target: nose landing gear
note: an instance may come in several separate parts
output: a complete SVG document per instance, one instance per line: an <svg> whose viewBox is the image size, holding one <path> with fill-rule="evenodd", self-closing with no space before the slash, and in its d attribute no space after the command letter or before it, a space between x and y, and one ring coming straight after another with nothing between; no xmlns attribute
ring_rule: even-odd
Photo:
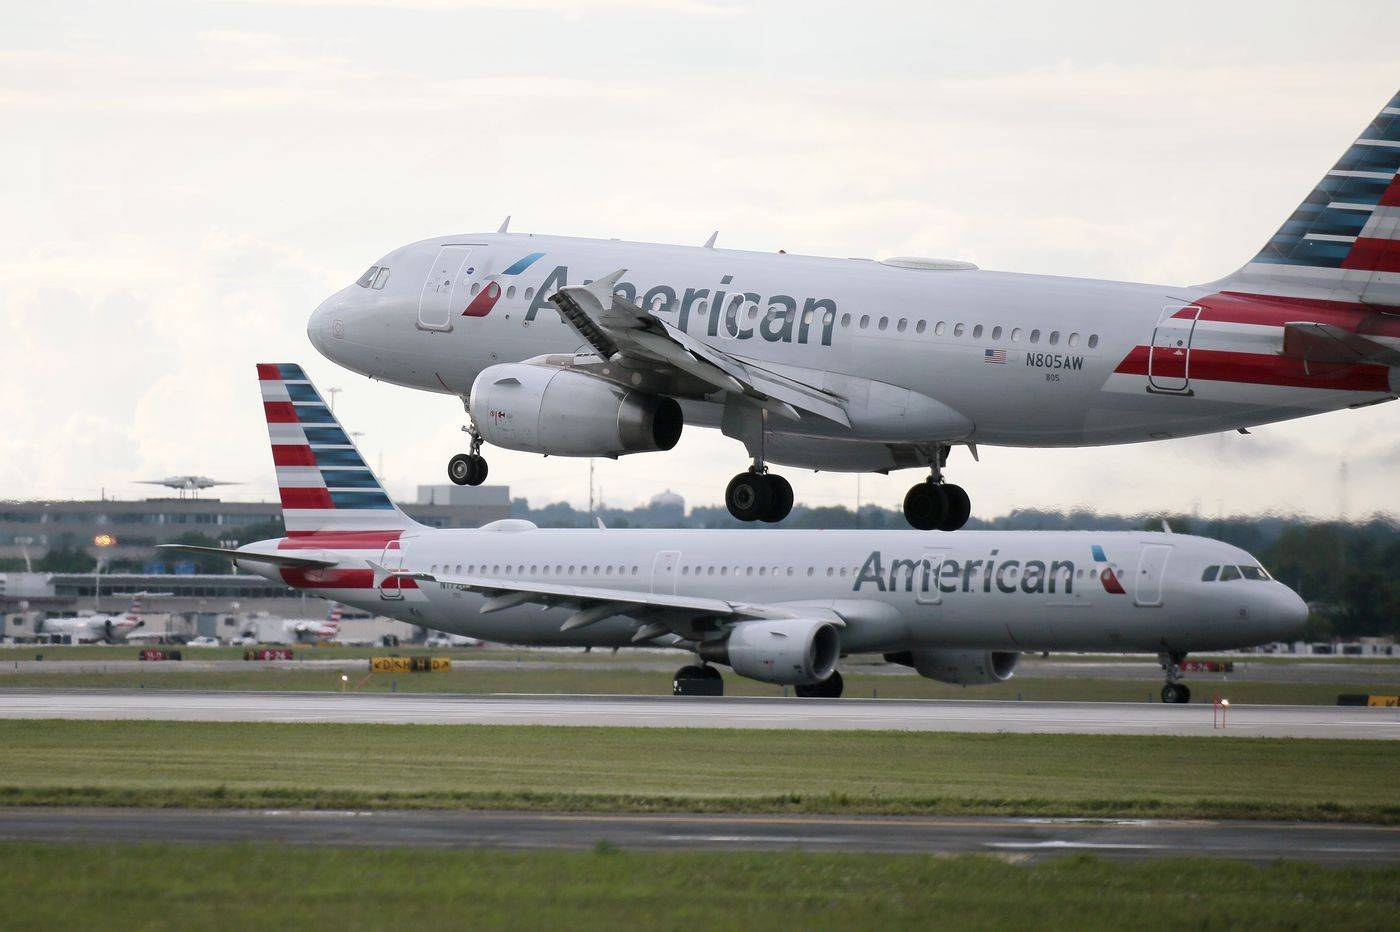
<svg viewBox="0 0 1400 932"><path fill-rule="evenodd" d="M1161 702L1168 704L1186 704L1190 702L1191 692L1188 686L1179 682L1180 670L1179 666L1185 655L1184 653L1162 652L1159 656L1159 661L1165 673L1167 680L1161 691Z"/></svg>
<svg viewBox="0 0 1400 932"><path fill-rule="evenodd" d="M478 486L484 482L488 474L488 463L479 452L483 441L473 426L462 428L471 438L470 453L454 455L449 461L447 469L449 479L456 485Z"/></svg>
<svg viewBox="0 0 1400 932"><path fill-rule="evenodd" d="M904 499L903 508L906 519L912 527L921 530L955 531L963 527L970 516L971 506L970 498L962 487L945 482L942 472L950 447L940 445L934 457L929 478L911 488Z"/></svg>

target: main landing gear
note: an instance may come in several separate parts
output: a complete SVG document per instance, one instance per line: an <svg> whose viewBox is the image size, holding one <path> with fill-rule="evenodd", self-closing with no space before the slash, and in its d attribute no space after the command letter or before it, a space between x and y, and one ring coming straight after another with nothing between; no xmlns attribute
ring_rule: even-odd
<svg viewBox="0 0 1400 932"><path fill-rule="evenodd" d="M791 485L782 476L766 472L766 468L756 464L753 468L734 477L726 488L725 502L731 515L742 522L761 521L768 523L776 523L788 516L793 506L794 494Z"/></svg>
<svg viewBox="0 0 1400 932"><path fill-rule="evenodd" d="M449 461L447 470L449 479L456 485L478 486L484 482L488 474L488 463L479 452L483 441L473 426L462 428L471 438L470 453L454 455Z"/></svg>
<svg viewBox="0 0 1400 932"><path fill-rule="evenodd" d="M911 488L905 496L903 508L906 519L912 527L921 530L955 531L963 527L970 516L971 504L968 494L959 486L945 482L942 472L949 450L948 446L941 446L936 453L929 478Z"/></svg>
<svg viewBox="0 0 1400 932"><path fill-rule="evenodd" d="M673 696L723 696L723 682L720 672L712 666L705 664L703 665L689 665L679 669L673 679Z"/></svg>
<svg viewBox="0 0 1400 932"><path fill-rule="evenodd" d="M1159 656L1159 661L1165 673L1167 680L1161 691L1161 702L1169 704L1185 704L1190 702L1191 692L1188 686L1179 682L1180 670L1179 666L1184 657L1184 653L1162 652Z"/></svg>
<svg viewBox="0 0 1400 932"><path fill-rule="evenodd" d="M819 683L808 685L797 685L793 688L797 696L803 698L838 698L842 695L844 683L840 671L834 671L827 679Z"/></svg>

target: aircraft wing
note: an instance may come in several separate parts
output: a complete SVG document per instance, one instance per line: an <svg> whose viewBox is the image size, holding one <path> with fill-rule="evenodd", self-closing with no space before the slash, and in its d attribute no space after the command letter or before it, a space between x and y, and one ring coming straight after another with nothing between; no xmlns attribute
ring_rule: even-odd
<svg viewBox="0 0 1400 932"><path fill-rule="evenodd" d="M566 286L550 298L564 321L606 361L618 361L690 377L705 386L704 395L718 391L733 393L795 419L801 410L849 427L844 399L820 388L760 367L702 342L612 291L625 269L584 286Z"/></svg>
<svg viewBox="0 0 1400 932"><path fill-rule="evenodd" d="M571 631L617 616L624 616L632 620L637 629L632 641L639 643L663 639L663 643L673 643L677 640L698 640L702 631L714 629L718 624L756 619L810 616L812 612L772 604L735 602L729 600L618 589L483 577L390 570L376 565L386 580L391 578L412 579L419 583L437 583L445 589L475 592L489 597L479 610L484 614L534 603L544 608L567 607L575 610L561 625L560 631ZM838 616L832 622L845 625Z"/></svg>
<svg viewBox="0 0 1400 932"><path fill-rule="evenodd" d="M1310 322L1288 322L1285 326L1283 355L1314 362L1348 364L1374 364L1400 368L1400 350L1369 337L1333 325Z"/></svg>

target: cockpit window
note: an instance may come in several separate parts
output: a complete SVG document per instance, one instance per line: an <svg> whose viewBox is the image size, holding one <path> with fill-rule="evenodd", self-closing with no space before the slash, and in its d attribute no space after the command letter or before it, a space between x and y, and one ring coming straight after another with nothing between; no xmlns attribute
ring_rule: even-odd
<svg viewBox="0 0 1400 932"><path fill-rule="evenodd" d="M1202 581L1207 582L1211 582L1216 580L1220 570L1220 565L1213 565L1207 567L1203 572L1202 577Z"/></svg>
<svg viewBox="0 0 1400 932"><path fill-rule="evenodd" d="M1261 566L1246 565L1242 565L1238 568L1246 580L1267 580L1270 578L1267 572Z"/></svg>
<svg viewBox="0 0 1400 932"><path fill-rule="evenodd" d="M387 267L380 267L374 277L373 283L371 287L379 291L384 288L390 276L390 269Z"/></svg>
<svg viewBox="0 0 1400 932"><path fill-rule="evenodd" d="M371 267L368 271L356 281L356 285L363 288L367 288L371 286L380 267Z"/></svg>
<svg viewBox="0 0 1400 932"><path fill-rule="evenodd" d="M1220 575L1220 581L1228 581L1240 579L1242 575L1238 567L1231 565L1224 565Z"/></svg>

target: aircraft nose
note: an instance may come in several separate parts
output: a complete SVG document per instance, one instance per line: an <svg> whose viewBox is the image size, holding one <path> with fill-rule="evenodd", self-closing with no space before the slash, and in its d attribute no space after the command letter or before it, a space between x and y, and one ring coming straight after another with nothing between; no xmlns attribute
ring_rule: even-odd
<svg viewBox="0 0 1400 932"><path fill-rule="evenodd" d="M333 358L329 350L329 342L341 293L337 292L322 302L313 312L308 320L307 333L309 341L319 353L329 359Z"/></svg>
<svg viewBox="0 0 1400 932"><path fill-rule="evenodd" d="M1271 613L1271 620L1275 636L1280 639L1294 635L1301 631L1309 618L1309 610L1305 601L1290 588L1280 583Z"/></svg>

